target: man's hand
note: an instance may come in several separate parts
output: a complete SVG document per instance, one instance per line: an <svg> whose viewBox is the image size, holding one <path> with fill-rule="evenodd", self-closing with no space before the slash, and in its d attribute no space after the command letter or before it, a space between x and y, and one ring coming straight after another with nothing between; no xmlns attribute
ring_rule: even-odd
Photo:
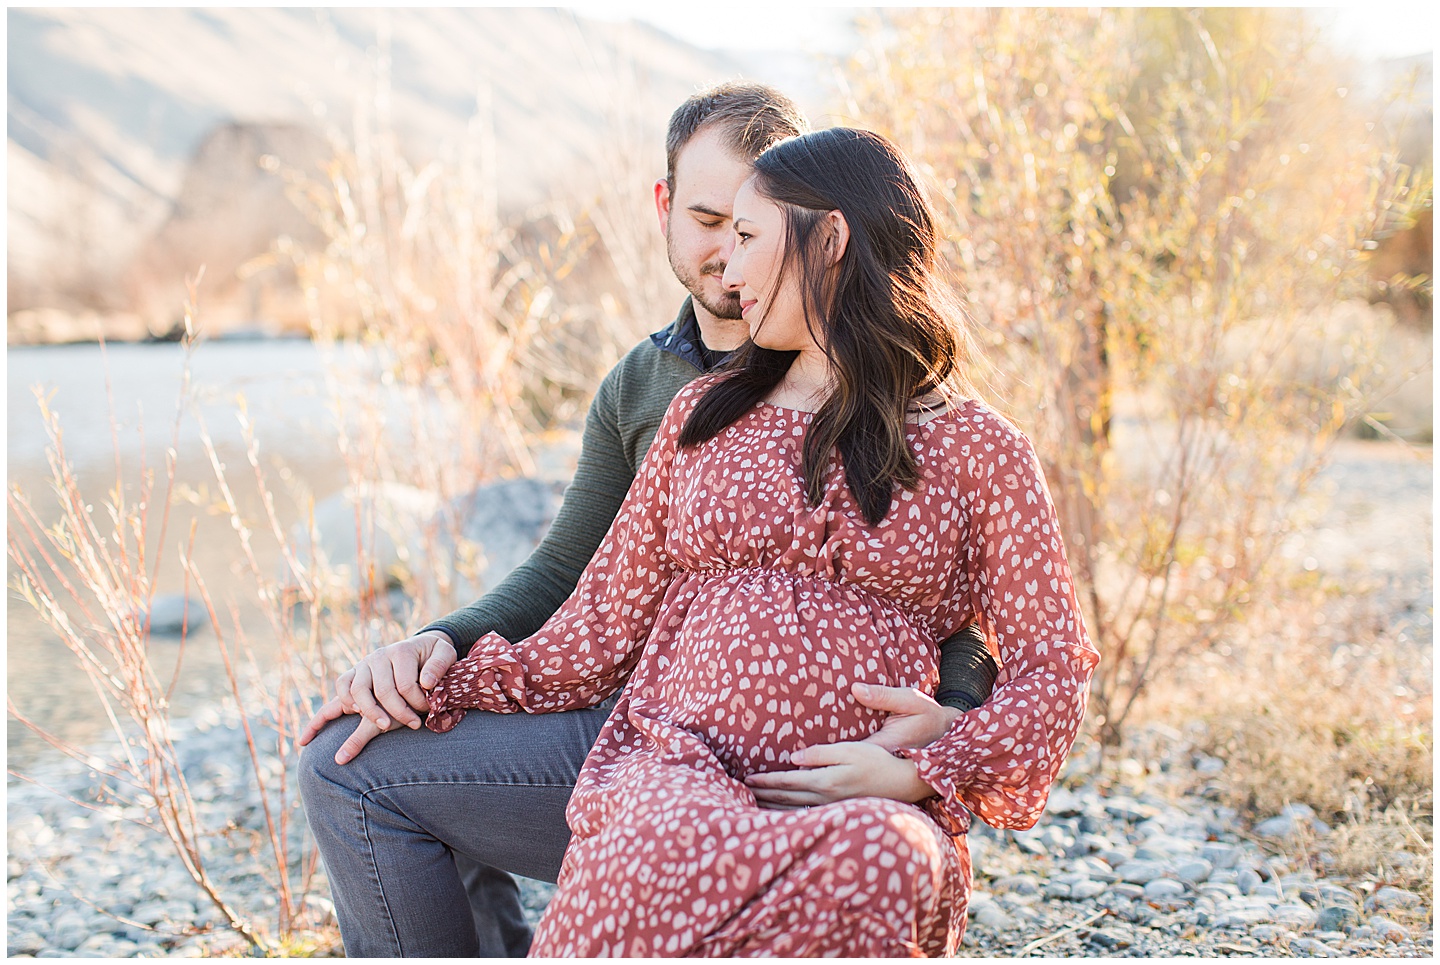
<svg viewBox="0 0 1440 965"><path fill-rule="evenodd" d="M817 745L791 755L800 770L760 773L745 779L762 807L803 807L861 796L877 796L912 802L932 795L935 791L918 779L913 762L892 756L893 751L924 746L941 737L961 711L940 705L918 690L857 683L851 689L856 700L865 706L889 714L881 729L863 741Z"/></svg>
<svg viewBox="0 0 1440 965"><path fill-rule="evenodd" d="M876 744L861 742L843 742L805 748L792 754L792 761L802 766L800 770L751 775L745 781L762 807L785 809L804 807L857 797L874 796L912 803L934 795L934 789L920 779L914 762L895 756Z"/></svg>
<svg viewBox="0 0 1440 965"><path fill-rule="evenodd" d="M337 764L343 765L354 759L373 738L384 731L365 717L357 717L358 723L355 729L336 751L335 760ZM345 709L346 698L337 696L324 704L308 724L300 740L301 745L308 743L327 723L347 714L353 714L353 710Z"/></svg>
<svg viewBox="0 0 1440 965"><path fill-rule="evenodd" d="M306 726L297 742L302 746L308 744L326 724L344 714L359 714L364 720L337 753L336 762L343 765L354 758L373 737L397 724L416 730L422 725L418 713L429 709L425 691L433 688L457 659L457 650L447 634L432 629L369 654L354 668L341 675L336 684L336 697L325 704Z"/></svg>

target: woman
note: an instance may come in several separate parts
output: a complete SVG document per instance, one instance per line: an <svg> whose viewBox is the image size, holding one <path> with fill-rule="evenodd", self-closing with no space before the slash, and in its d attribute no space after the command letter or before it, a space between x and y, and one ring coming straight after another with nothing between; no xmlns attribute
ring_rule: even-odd
<svg viewBox="0 0 1440 965"><path fill-rule="evenodd" d="M948 389L959 381L957 339L935 278L934 219L903 156L883 138L863 130L831 129L782 142L763 154L734 204L737 245L724 279L739 295L752 338L725 371L692 384L674 400L616 521L569 601L537 634L515 645L489 634L432 691L427 726L443 733L470 707L545 712L593 704L626 686L585 765L566 814L574 834L555 895L537 931L532 955L935 955L953 952L963 931L971 870L963 836L972 810L995 827L1033 825L1076 733L1097 655L1086 637L1050 500L1030 445L1014 427L983 406ZM806 745L862 741L881 718L852 698L852 682L867 680L934 691L938 642L978 617L1003 663L993 696L929 746L893 756L871 744L845 744L860 796L808 808L762 810L746 778L765 786L801 763Z"/></svg>

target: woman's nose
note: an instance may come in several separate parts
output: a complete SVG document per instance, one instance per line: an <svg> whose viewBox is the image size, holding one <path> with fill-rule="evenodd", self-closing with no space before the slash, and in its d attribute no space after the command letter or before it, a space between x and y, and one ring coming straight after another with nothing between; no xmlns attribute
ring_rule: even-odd
<svg viewBox="0 0 1440 965"><path fill-rule="evenodd" d="M728 291L738 291L743 284L743 276L739 268L740 262L739 249L732 249L722 277L722 285Z"/></svg>

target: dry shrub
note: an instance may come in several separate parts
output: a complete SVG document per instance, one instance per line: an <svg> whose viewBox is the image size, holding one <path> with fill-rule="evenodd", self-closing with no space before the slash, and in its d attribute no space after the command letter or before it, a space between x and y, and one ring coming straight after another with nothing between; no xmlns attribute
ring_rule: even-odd
<svg viewBox="0 0 1440 965"><path fill-rule="evenodd" d="M315 340L331 355L330 388L361 541L370 545L396 509L386 499L405 494L430 498L442 509L401 548L399 564L360 589L373 595L383 584L401 585L422 614L438 614L462 604L461 588L484 583L485 549L464 537L463 499L480 484L536 472L534 448L547 432L572 423L602 377L654 319L655 288L617 269L656 264L656 244L640 229L634 208L602 195L600 201L555 200L518 213L504 211L493 163L493 133L483 100L465 132L430 161L414 162L406 155L389 112L388 77L382 52L357 98L350 132L327 130L333 154L321 178L288 171L292 195L322 233L326 244L313 250L281 238L278 251L294 263L306 296ZM632 163L617 153L635 138L616 121L618 147L602 148L594 169L610 178ZM374 613L394 640L407 634L403 621L380 605Z"/></svg>
<svg viewBox="0 0 1440 965"><path fill-rule="evenodd" d="M50 731L50 721L29 719L8 699L10 715L99 779L96 801L71 800L95 811L141 815L131 819L168 837L187 872L227 923L257 951L274 951L300 932L321 924L305 907L315 888L320 856L305 833L293 779L297 752L292 738L307 719L322 682L335 671L320 640L327 623L314 618L307 628L292 623L281 602L280 583L257 551L256 532L268 530L280 537L282 564L307 588L323 576L298 571L296 556L285 542L275 500L242 406L237 414L246 430L246 469L253 471L262 508L259 520L246 517L191 391L190 360L196 345L192 289L184 319L186 356L182 390L161 472L146 463L143 425L138 466L122 460L113 398L109 400L116 457L112 484L100 499L81 479L65 447L62 420L37 388L41 418L45 420L54 504L39 507L16 485L7 493L11 520L8 542L12 585L68 650L116 739L108 749L79 747ZM202 626L208 626L223 667L215 687L237 708L262 826L248 835L228 816L219 824L200 808L177 746L173 697L187 664L187 646ZM200 445L214 473L215 506L235 534L234 563L225 574L203 573L195 562L196 520L180 535L171 530L193 484L179 478L182 426L190 417L200 421ZM153 646L151 620L164 560L175 550L175 539L188 612L172 667L164 667L166 648ZM274 897L273 918L226 884L237 871L259 874ZM260 611L260 622L241 620L241 605Z"/></svg>
<svg viewBox="0 0 1440 965"><path fill-rule="evenodd" d="M1376 882L1430 890L1433 843L1433 741L1432 693L1421 644L1405 639L1399 622L1378 607L1372 587L1323 580L1299 573L1257 601L1221 647L1190 660L1148 692L1137 714L1144 720L1183 727L1194 749L1226 761L1224 771L1215 776L1181 775L1182 783L1236 809L1248 824L1271 817L1291 803L1308 804L1334 831L1321 840L1306 835L1288 845L1295 865L1318 864L1329 874L1368 876Z"/></svg>
<svg viewBox="0 0 1440 965"><path fill-rule="evenodd" d="M925 9L888 14L849 73L852 118L890 133L927 173L989 360L989 393L1033 436L1057 503L1089 628L1103 656L1092 689L1093 718L1106 745L1116 745L1141 693L1192 654L1214 649L1263 588L1275 549L1292 526L1291 509L1325 460L1329 445L1377 390L1376 332L1364 325L1342 332L1330 354L1315 353L1316 330L1338 329L1337 304L1365 290L1364 256L1372 240L1412 219L1429 199L1429 175L1400 165L1391 147L1396 133L1369 124L1299 10Z"/></svg>

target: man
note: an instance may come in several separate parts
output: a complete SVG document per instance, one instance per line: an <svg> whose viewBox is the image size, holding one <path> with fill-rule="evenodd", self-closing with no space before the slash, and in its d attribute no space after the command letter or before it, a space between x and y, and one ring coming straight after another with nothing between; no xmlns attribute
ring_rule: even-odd
<svg viewBox="0 0 1440 965"><path fill-rule="evenodd" d="M569 595L620 506L670 401L686 383L717 365L748 336L737 298L721 282L733 245L731 205L755 158L774 142L805 131L805 120L787 97L759 84L724 84L689 98L672 116L667 137L667 175L654 184L655 201L672 268L690 293L674 322L630 351L605 378L589 411L577 471L550 531L532 556L486 597L371 655L337 681L337 698L305 728L301 786L305 807L326 865L349 956L524 955L530 940L512 873L554 881L568 838L563 813L578 772L614 700L589 709L542 715L470 713L448 734L436 735L420 727L427 691L487 631L518 641L536 631ZM881 687L856 692L855 699L892 715L871 741L893 749L922 745L942 734L953 716L988 697L995 667L977 634L959 634L942 647L941 695L948 708L912 691ZM802 806L850 796L843 743L822 748L815 767L774 776L756 797L769 806ZM363 715L326 726L340 712Z"/></svg>

